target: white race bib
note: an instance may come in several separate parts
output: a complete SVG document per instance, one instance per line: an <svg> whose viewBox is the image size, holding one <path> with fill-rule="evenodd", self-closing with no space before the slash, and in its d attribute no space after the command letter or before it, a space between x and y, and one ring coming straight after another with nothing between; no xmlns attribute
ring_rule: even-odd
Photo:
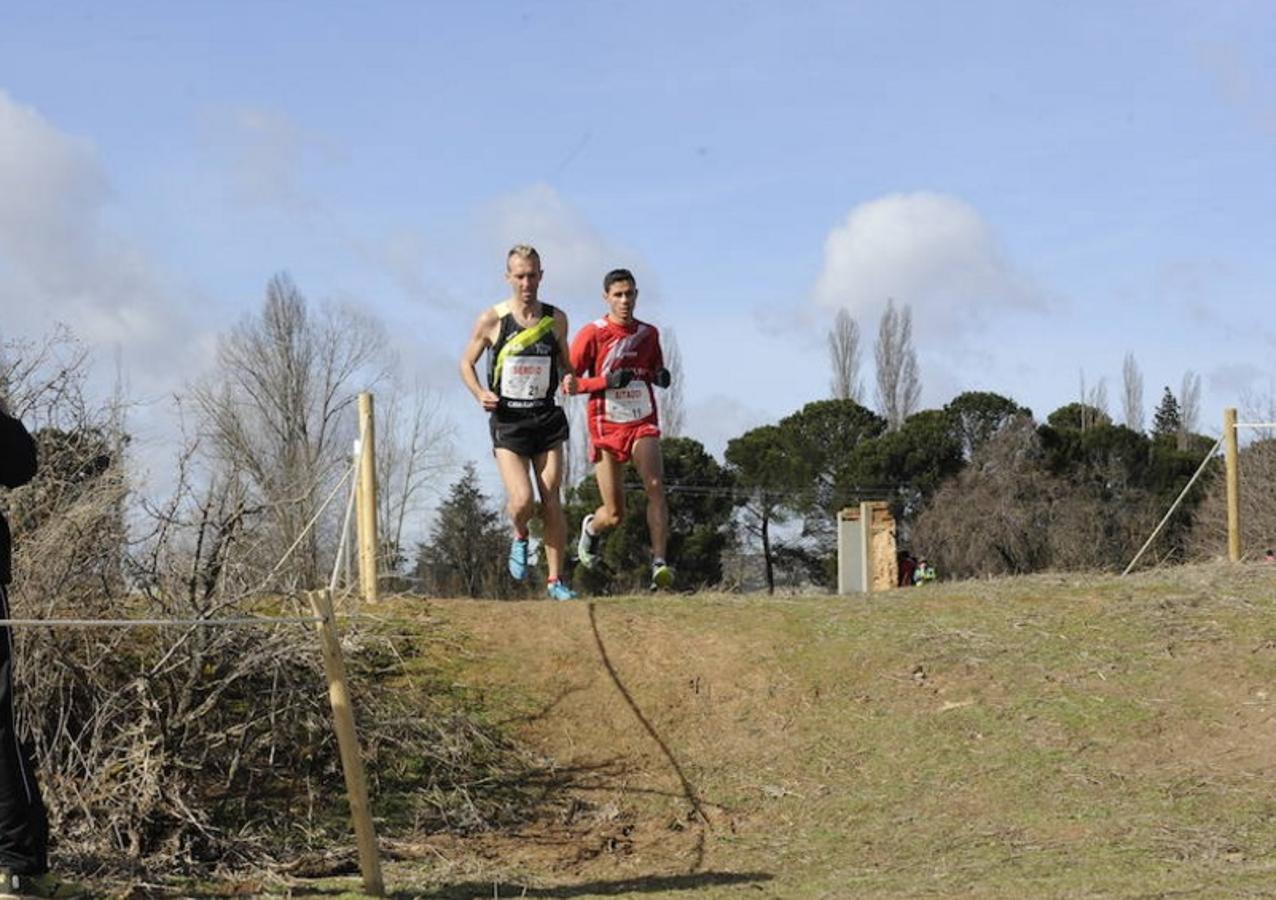
<svg viewBox="0 0 1276 900"><path fill-rule="evenodd" d="M550 384L551 358L543 356L511 356L503 364L501 374L500 395L505 398L519 400L529 400L540 399L548 395Z"/></svg>
<svg viewBox="0 0 1276 900"><path fill-rule="evenodd" d="M607 421L614 423L626 423L640 420L650 416L653 411L650 390L645 382L636 381L623 388L610 388L605 391L604 416Z"/></svg>

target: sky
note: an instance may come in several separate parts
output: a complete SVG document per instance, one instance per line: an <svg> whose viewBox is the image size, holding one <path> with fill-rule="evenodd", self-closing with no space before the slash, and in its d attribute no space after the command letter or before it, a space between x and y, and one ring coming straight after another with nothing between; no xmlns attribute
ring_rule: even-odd
<svg viewBox="0 0 1276 900"><path fill-rule="evenodd" d="M642 290L638 315L677 335L689 434L720 458L728 439L830 395L826 336L834 312L844 307L860 325L870 406L872 341L888 298L911 309L925 409L967 390L997 391L1045 416L1101 382L1120 421L1122 359L1132 353L1144 377L1144 419L1189 370L1201 376L1201 432L1219 434L1223 407L1274 392L1276 248L1276 5L1265 2L691 2L183 2L5 2L0 5L0 340L35 339L65 322L93 352L103 371L123 373L147 465L161 469L176 450L172 409L189 384L212 366L218 335L259 308L268 278L284 270L311 300L351 303L383 320L405 368L431 388L455 428L456 457L490 469L486 418L456 377L457 358L479 310L505 297L504 251L515 242L538 246L545 268L541 297L564 308L575 327L603 313L600 276L617 265L635 270Z"/></svg>

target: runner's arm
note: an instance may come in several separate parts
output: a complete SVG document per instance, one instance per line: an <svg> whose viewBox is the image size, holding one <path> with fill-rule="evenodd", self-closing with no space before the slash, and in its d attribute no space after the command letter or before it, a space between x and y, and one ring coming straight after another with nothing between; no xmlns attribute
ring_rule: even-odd
<svg viewBox="0 0 1276 900"><path fill-rule="evenodd" d="M564 373L561 380L561 388L565 395L573 395L579 391L578 381L573 361L568 349L569 328L567 314L560 309L559 316L555 317L554 326L557 346L559 351L559 369Z"/></svg>
<svg viewBox="0 0 1276 900"><path fill-rule="evenodd" d="M576 391L582 393L592 393L607 388L606 377L593 373L593 361L595 357L594 342L596 331L592 324L587 324L577 335L571 346L571 367L577 376L576 383Z"/></svg>
<svg viewBox="0 0 1276 900"><path fill-rule="evenodd" d="M479 315L469 340L463 352L460 363L460 374L463 382L469 391L485 410L491 411L496 409L499 403L499 396L481 384L475 371L475 366L485 350L492 346L492 333L499 320L494 309L490 308Z"/></svg>
<svg viewBox="0 0 1276 900"><path fill-rule="evenodd" d="M659 338L659 332L656 330L654 341L654 362L650 380L653 385L663 388L668 388L672 381L672 374L665 366L662 347Z"/></svg>

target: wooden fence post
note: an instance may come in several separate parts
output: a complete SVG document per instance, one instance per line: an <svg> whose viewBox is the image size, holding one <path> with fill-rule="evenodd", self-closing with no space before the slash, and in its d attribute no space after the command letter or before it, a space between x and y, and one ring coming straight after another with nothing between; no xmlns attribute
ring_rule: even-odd
<svg viewBox="0 0 1276 900"><path fill-rule="evenodd" d="M347 790L356 839L364 893L376 897L384 896L384 885L381 871L376 834L372 818L367 786L346 676L345 667L335 623L331 593L327 589L307 592L314 614L321 620L317 625L321 639L321 646L335 731Z"/></svg>
<svg viewBox="0 0 1276 900"><path fill-rule="evenodd" d="M374 605L379 599L377 572L378 537L377 532L377 493L375 459L374 408L372 393L364 392L359 395L360 464L358 473L357 522L359 550L359 571L364 601Z"/></svg>
<svg viewBox="0 0 1276 900"><path fill-rule="evenodd" d="M1224 413L1225 466L1228 534L1228 549L1229 561L1240 562L1242 552L1240 527L1240 481L1238 453L1237 412L1236 408L1225 408Z"/></svg>

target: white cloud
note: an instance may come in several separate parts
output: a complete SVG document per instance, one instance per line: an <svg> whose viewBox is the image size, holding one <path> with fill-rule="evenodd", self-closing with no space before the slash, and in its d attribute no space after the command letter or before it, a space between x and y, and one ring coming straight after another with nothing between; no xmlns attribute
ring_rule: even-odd
<svg viewBox="0 0 1276 900"><path fill-rule="evenodd" d="M111 197L108 180L89 143L59 131L32 108L18 104L0 90L0 222L0 293L5 311L4 326L13 336L33 336L46 332L55 321L65 322L91 348L121 347L126 363L137 362L141 371L153 373L158 363L190 359L176 338L190 335L182 313L185 304L174 301L147 256L104 223L104 212Z"/></svg>
<svg viewBox="0 0 1276 900"><path fill-rule="evenodd" d="M194 326L191 313L200 299L172 284L137 246L107 223L109 204L114 200L107 175L89 142L61 131L38 112L0 91L0 280L0 339L38 341L59 323L67 325L90 352L95 365L92 374L102 397L110 394L117 379L123 379L127 394L138 403L130 420L137 448L145 448L161 434L167 442L174 430L167 398L210 359L211 342ZM160 455L144 452L148 463L156 463Z"/></svg>
<svg viewBox="0 0 1276 900"><path fill-rule="evenodd" d="M312 161L333 162L342 156L336 144L319 134L307 130L288 115L278 111L258 108L242 107L211 114L206 121L205 134L211 148L223 164L230 198L248 207L276 208L292 214L317 214L320 204L304 183L305 167Z"/></svg>
<svg viewBox="0 0 1276 900"><path fill-rule="evenodd" d="M548 184L536 184L498 199L484 214L483 228L495 269L503 272L504 253L516 243L529 243L538 249L546 275L542 288L543 297L553 302L555 297L570 298L574 301L592 301L601 297L602 276L611 269L624 266L637 272L646 294L650 294L648 280L643 274L648 268L637 254L608 239Z"/></svg>
<svg viewBox="0 0 1276 900"><path fill-rule="evenodd" d="M744 404L734 397L715 393L687 405L687 421L686 436L701 442L708 452L722 462L727 444L733 439L756 427L766 424L772 424L789 411L777 414Z"/></svg>
<svg viewBox="0 0 1276 900"><path fill-rule="evenodd" d="M971 206L958 198L936 193L891 194L852 208L844 224L833 230L825 240L823 267L814 290L814 300L823 308L846 308L860 323L862 333L871 338L888 298L912 308L915 335L941 334L947 337L977 329L989 316L998 312L1045 308L1045 297L1007 263L988 225Z"/></svg>

